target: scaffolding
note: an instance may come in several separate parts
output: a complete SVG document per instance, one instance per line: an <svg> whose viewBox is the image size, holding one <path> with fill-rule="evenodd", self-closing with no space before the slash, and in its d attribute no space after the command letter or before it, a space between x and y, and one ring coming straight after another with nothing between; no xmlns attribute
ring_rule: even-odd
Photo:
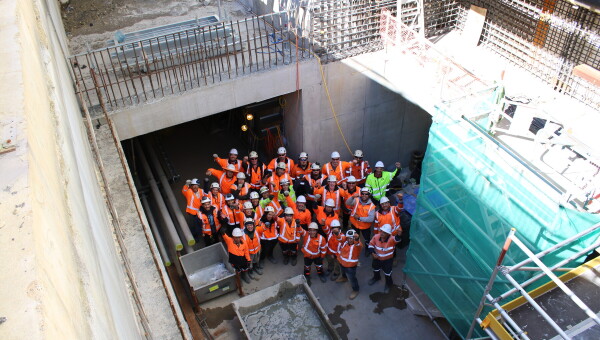
<svg viewBox="0 0 600 340"><path fill-rule="evenodd" d="M518 237L515 229L511 229L498 258L495 268L486 287L474 318L466 337L471 340L476 324L480 325L492 339L504 339L508 338L523 339L538 338L541 334L536 330L549 326L553 329L554 333L547 331L542 336L546 338L557 335L564 339L571 339L574 334L581 334L596 326L600 326L600 319L597 314L599 305L594 291L585 290L582 299L573 290L575 283L568 287L565 281L572 280L588 270L600 264L600 259L587 263L582 269L576 269L560 278L555 275L554 271L564 271L563 266L587 254L591 251L600 246L600 238L596 237L596 241L588 247L577 252L571 256L551 266L547 266L542 262L542 258L563 247L567 247L573 242L589 234L599 235L600 223L589 228L535 255ZM516 321L514 316L510 315L507 307L499 304L502 300L518 291L522 296L521 300L509 307L514 310L515 305L519 307L526 303L530 305L528 313L539 314L543 322L535 318L526 317L530 320L535 320L535 324L529 326L529 332L525 331L523 325ZM557 287L566 299L560 302L567 302L568 298L574 303L570 306L558 311L543 307L539 300L543 300L543 294L549 295L549 291ZM526 255L526 259L514 265L504 266L503 261L510 247L514 243ZM499 273L514 287L495 298L490 292ZM577 324L585 324L586 320L579 317L574 320L566 314L578 314L573 312L572 308L578 308L585 314L585 318L592 321L595 325L588 321L586 326L565 330L563 326ZM515 271L542 272L519 284L511 273ZM542 278L547 278L551 280L547 287L542 287L529 294L525 289ZM481 313L485 305L493 306L497 309L490 313L483 321L480 317ZM532 262L538 267L525 267ZM552 299L560 298L555 293ZM594 305L595 309L590 308L590 302Z"/></svg>

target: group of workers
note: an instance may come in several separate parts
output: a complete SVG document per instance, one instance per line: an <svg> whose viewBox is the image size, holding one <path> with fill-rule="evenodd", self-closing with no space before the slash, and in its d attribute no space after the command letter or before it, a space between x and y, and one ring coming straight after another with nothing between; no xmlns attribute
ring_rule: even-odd
<svg viewBox="0 0 600 340"><path fill-rule="evenodd" d="M383 162L378 161L372 171L361 150L356 150L352 162L341 161L338 151L331 153L331 160L322 166L309 161L307 153L302 152L297 161L288 158L285 147L280 147L275 158L268 164L262 163L255 151L239 160L237 149L231 149L227 158L213 157L218 166L208 169L203 184L197 179L188 180L181 190L187 201L186 211L189 225L195 239L202 237L207 246L220 241L225 243L229 254L229 261L236 271L239 286L242 280L248 283L262 275L266 260L277 263L273 254L276 246L280 245L284 264L296 265L298 249L303 253L305 279L311 285L311 269L313 264L321 281L325 283L329 274L332 281L341 282L350 281L352 289L349 299L353 299L360 293L356 273L361 251L372 257L373 276L368 282L370 286L381 279L381 270L385 278L384 293L394 285L391 276L396 246L401 237L400 213L403 208L402 194L395 195L393 207L387 194L388 185L400 173L401 165L398 161L393 172L385 171ZM217 179L211 184L210 175Z"/></svg>

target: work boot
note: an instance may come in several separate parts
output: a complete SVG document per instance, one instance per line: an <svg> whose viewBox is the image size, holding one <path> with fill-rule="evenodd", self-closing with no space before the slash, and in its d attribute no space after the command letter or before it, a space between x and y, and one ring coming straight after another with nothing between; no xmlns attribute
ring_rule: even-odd
<svg viewBox="0 0 600 340"><path fill-rule="evenodd" d="M263 275L263 271L262 270L260 267L257 266L253 268L254 272L259 275Z"/></svg>
<svg viewBox="0 0 600 340"><path fill-rule="evenodd" d="M268 257L268 259L271 263L276 264L277 262L277 261L272 255Z"/></svg>
<svg viewBox="0 0 600 340"><path fill-rule="evenodd" d="M335 282L340 283L347 282L348 280L348 278L347 277L339 276L335 281Z"/></svg>
<svg viewBox="0 0 600 340"><path fill-rule="evenodd" d="M393 285L393 280L391 276L392 275L385 275L385 279L386 283L385 282L384 292L385 294L389 293L390 290Z"/></svg>
<svg viewBox="0 0 600 340"><path fill-rule="evenodd" d="M331 274L330 279L332 281L336 281L337 279L340 275L339 273L335 273L335 272Z"/></svg>
<svg viewBox="0 0 600 340"><path fill-rule="evenodd" d="M283 265L287 265L289 262L289 257L286 255L284 255L283 261Z"/></svg>
<svg viewBox="0 0 600 340"><path fill-rule="evenodd" d="M308 285L309 286L313 285L312 284L310 276L305 276L306 281Z"/></svg>
<svg viewBox="0 0 600 340"><path fill-rule="evenodd" d="M247 272L246 271L242 271L244 272L241 272L241 278L246 284L250 284L251 282L251 281L249 277Z"/></svg>
<svg viewBox="0 0 600 340"><path fill-rule="evenodd" d="M325 283L327 280L326 275L322 273L318 275L320 276L319 277L321 281L321 282Z"/></svg>
<svg viewBox="0 0 600 340"><path fill-rule="evenodd" d="M372 285L374 284L381 279L380 273L378 272L374 272L373 277L368 281L368 285Z"/></svg>
<svg viewBox="0 0 600 340"><path fill-rule="evenodd" d="M263 267L264 269L264 259L260 259L262 260L259 260L257 267L258 268L262 269Z"/></svg>
<svg viewBox="0 0 600 340"><path fill-rule="evenodd" d="M298 257L294 256L292 257L291 258L291 265L294 266L297 264L297 258Z"/></svg>
<svg viewBox="0 0 600 340"><path fill-rule="evenodd" d="M351 300L355 299L358 296L359 292L360 291L355 291L353 290L350 295L349 298Z"/></svg>
<svg viewBox="0 0 600 340"><path fill-rule="evenodd" d="M252 269L247 271L248 276L250 279L258 281L259 279L258 277L254 275L253 271Z"/></svg>

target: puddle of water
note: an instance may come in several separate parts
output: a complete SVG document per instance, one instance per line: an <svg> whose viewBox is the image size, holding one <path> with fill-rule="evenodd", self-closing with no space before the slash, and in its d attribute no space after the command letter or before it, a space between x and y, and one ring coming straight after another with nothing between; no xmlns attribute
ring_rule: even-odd
<svg viewBox="0 0 600 340"><path fill-rule="evenodd" d="M311 304L305 293L299 293L288 298L284 298L274 303L242 316L244 322L248 331L253 339L285 340L290 339L308 339L312 340L325 339L331 339L318 314Z"/></svg>
<svg viewBox="0 0 600 340"><path fill-rule="evenodd" d="M397 286L393 286L388 294L384 294L383 292L377 292L370 295L369 296L372 301L377 304L373 311L374 313L379 314L383 313L384 309L392 307L402 310L408 307L407 306L405 300L409 296L408 290L402 288Z"/></svg>
<svg viewBox="0 0 600 340"><path fill-rule="evenodd" d="M231 274L227 268L226 268L224 263L218 263L213 265L203 268L189 275L188 279L191 286L195 288L200 287L205 285L222 279Z"/></svg>
<svg viewBox="0 0 600 340"><path fill-rule="evenodd" d="M342 313L346 311L354 308L354 305L349 304L345 306L339 305L335 306L333 313L328 314L328 317L334 326L339 324L340 326L336 327L336 331L341 338L345 340L348 339L349 327L345 319L341 317Z"/></svg>

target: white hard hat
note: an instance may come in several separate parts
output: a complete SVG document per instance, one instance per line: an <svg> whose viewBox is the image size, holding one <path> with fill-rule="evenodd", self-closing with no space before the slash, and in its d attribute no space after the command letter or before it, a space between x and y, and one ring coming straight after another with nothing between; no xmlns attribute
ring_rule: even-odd
<svg viewBox="0 0 600 340"><path fill-rule="evenodd" d="M206 203L210 203L212 202L210 198L206 196L202 198L201 202L202 204Z"/></svg>
<svg viewBox="0 0 600 340"><path fill-rule="evenodd" d="M220 188L220 187L219 183L215 182L213 182L210 187L211 189L214 188Z"/></svg>
<svg viewBox="0 0 600 340"><path fill-rule="evenodd" d="M285 169L286 169L286 164L284 162L280 162L278 163L276 168Z"/></svg>
<svg viewBox="0 0 600 340"><path fill-rule="evenodd" d="M357 181L355 177L354 176L350 176L348 177L347 178L347 183L356 183Z"/></svg>
<svg viewBox="0 0 600 340"><path fill-rule="evenodd" d="M244 222L244 224L253 224L255 223L254 219L250 218L246 218Z"/></svg>
<svg viewBox="0 0 600 340"><path fill-rule="evenodd" d="M329 198L331 199L327 199L325 203L325 206L334 207L335 207L335 203L333 199Z"/></svg>
<svg viewBox="0 0 600 340"><path fill-rule="evenodd" d="M380 204L387 203L388 203L391 201L386 197L385 196L380 199Z"/></svg>
<svg viewBox="0 0 600 340"><path fill-rule="evenodd" d="M332 228L337 227L341 227L341 225L339 221L340 220L335 219L333 220L332 221L330 225Z"/></svg>
<svg viewBox="0 0 600 340"><path fill-rule="evenodd" d="M363 151L361 150L357 150L354 152L354 156L357 157L363 157Z"/></svg>
<svg viewBox="0 0 600 340"><path fill-rule="evenodd" d="M253 191L252 193L251 191L249 198L252 199L257 199L259 198L259 194L257 192Z"/></svg>
<svg viewBox="0 0 600 340"><path fill-rule="evenodd" d="M302 158L308 158L308 154L305 152L301 152L299 156L300 160Z"/></svg>
<svg viewBox="0 0 600 340"><path fill-rule="evenodd" d="M317 223L313 222L311 222L308 227L308 229L313 229L318 230L319 227L318 227Z"/></svg>
<svg viewBox="0 0 600 340"><path fill-rule="evenodd" d="M286 154L287 151L286 150L284 147L279 147L277 151L278 155L282 155Z"/></svg>
<svg viewBox="0 0 600 340"><path fill-rule="evenodd" d="M259 191L261 194L265 192L268 192L269 190L268 188L263 186L264 187L261 187Z"/></svg>
<svg viewBox="0 0 600 340"><path fill-rule="evenodd" d="M301 196L298 196L296 202L299 203L305 203L307 202L305 197L303 195L299 195Z"/></svg>
<svg viewBox="0 0 600 340"><path fill-rule="evenodd" d="M392 227L388 224L386 224L380 227L380 232L384 232L388 234L391 234L392 230Z"/></svg>
<svg viewBox="0 0 600 340"><path fill-rule="evenodd" d="M290 183L288 179L286 178L284 178L280 180L280 185L287 185L285 184L289 185Z"/></svg>
<svg viewBox="0 0 600 340"><path fill-rule="evenodd" d="M368 187L364 187L359 191L364 192L372 193L371 192L371 191Z"/></svg>
<svg viewBox="0 0 600 340"><path fill-rule="evenodd" d="M380 161L377 161L375 165L375 168L382 168L384 167L384 163Z"/></svg>
<svg viewBox="0 0 600 340"><path fill-rule="evenodd" d="M225 197L226 202L227 201L236 199L235 198L232 194L227 194Z"/></svg>
<svg viewBox="0 0 600 340"><path fill-rule="evenodd" d="M232 232L232 236L235 237L242 237L243 235L243 233L241 229L239 228L235 228Z"/></svg>
<svg viewBox="0 0 600 340"><path fill-rule="evenodd" d="M258 158L258 155L256 151L251 151L249 155L249 158Z"/></svg>
<svg viewBox="0 0 600 340"><path fill-rule="evenodd" d="M351 229L349 229L346 233L346 237L351 238L353 238L354 237L356 233L355 230Z"/></svg>
<svg viewBox="0 0 600 340"><path fill-rule="evenodd" d="M228 164L225 170L229 171L233 171L235 172L236 170L234 165L232 164Z"/></svg>
<svg viewBox="0 0 600 340"><path fill-rule="evenodd" d="M270 206L266 206L264 210L266 212L272 212L276 211L274 209L274 207Z"/></svg>
<svg viewBox="0 0 600 340"><path fill-rule="evenodd" d="M199 179L196 178L192 179L190 185L199 185L198 180Z"/></svg>
<svg viewBox="0 0 600 340"><path fill-rule="evenodd" d="M253 209L253 206L251 202L244 202L243 207L243 209Z"/></svg>
<svg viewBox="0 0 600 340"><path fill-rule="evenodd" d="M240 179L246 179L246 177L244 173L243 172L239 172L238 174L237 172L237 178Z"/></svg>
<svg viewBox="0 0 600 340"><path fill-rule="evenodd" d="M332 159L335 158L340 158L340 156L339 152L335 151L331 153L331 157Z"/></svg>
<svg viewBox="0 0 600 340"><path fill-rule="evenodd" d="M229 152L229 154L238 155L238 151L234 148L232 148Z"/></svg>
<svg viewBox="0 0 600 340"><path fill-rule="evenodd" d="M337 182L337 177L335 175L331 175L328 177L328 181L331 182Z"/></svg>
<svg viewBox="0 0 600 340"><path fill-rule="evenodd" d="M286 207L284 211L284 214L287 215L293 215L294 213L293 209L290 207Z"/></svg>
<svg viewBox="0 0 600 340"><path fill-rule="evenodd" d="M311 170L320 170L321 168L318 164L314 163L311 166Z"/></svg>

